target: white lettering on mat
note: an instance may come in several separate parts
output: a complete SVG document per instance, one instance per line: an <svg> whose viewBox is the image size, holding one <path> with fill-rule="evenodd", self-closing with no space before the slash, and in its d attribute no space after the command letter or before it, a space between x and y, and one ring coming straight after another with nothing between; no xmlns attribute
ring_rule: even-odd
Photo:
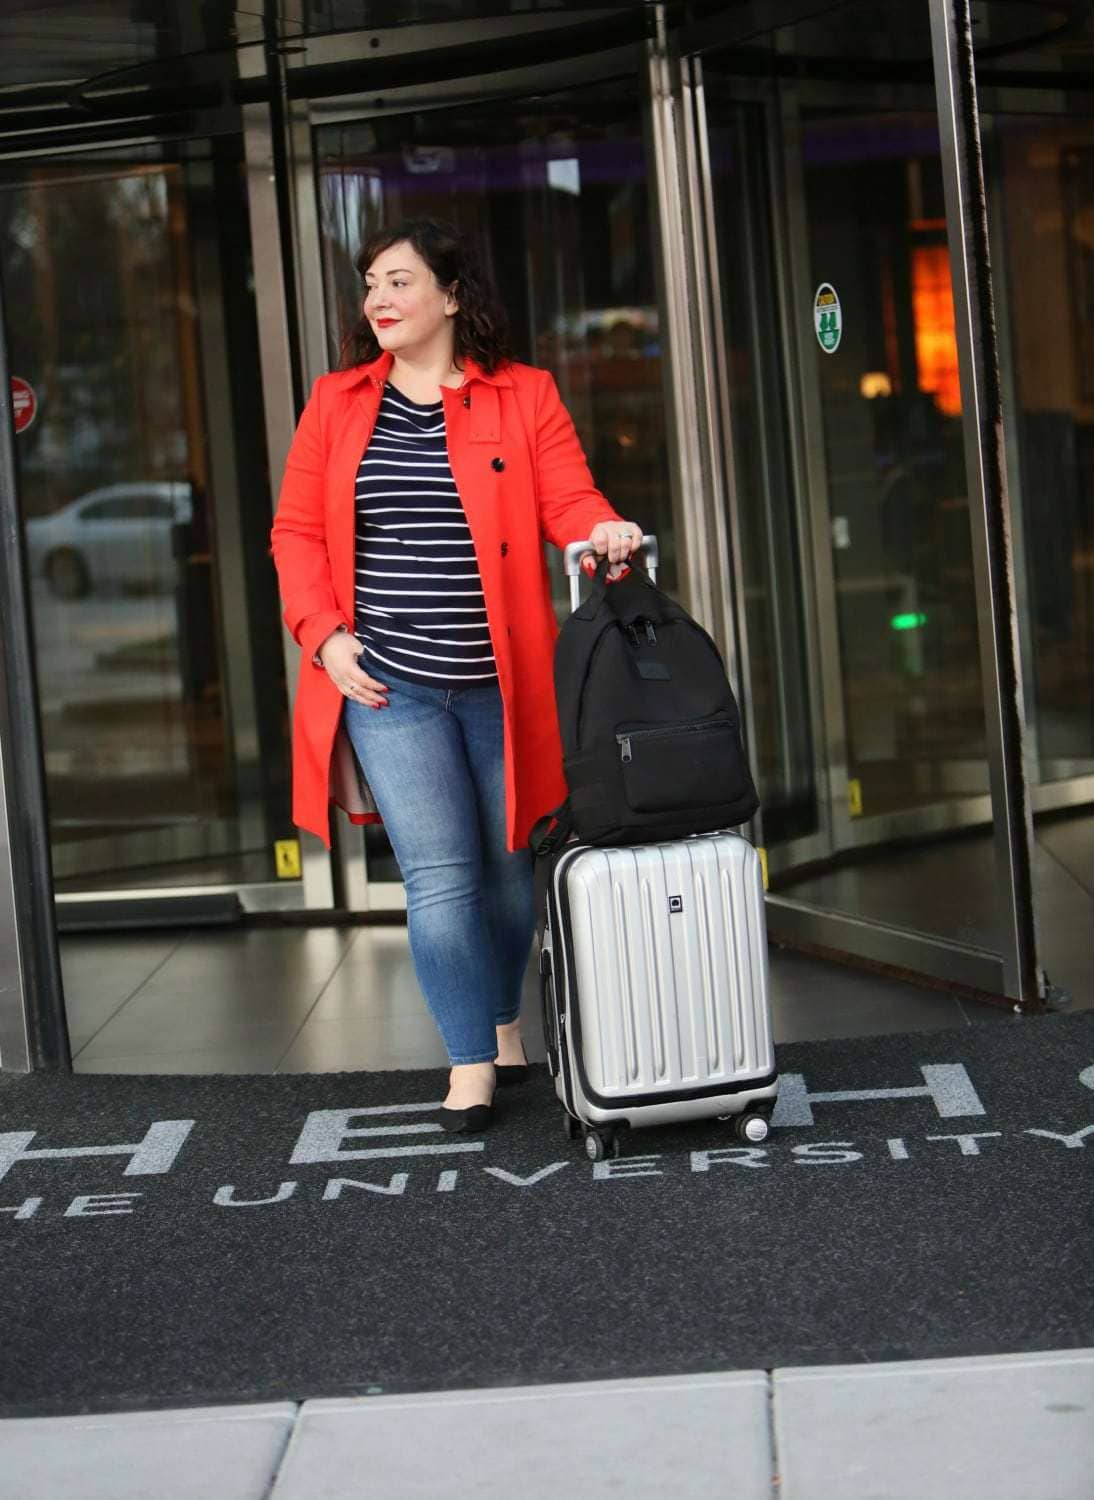
<svg viewBox="0 0 1094 1500"><path fill-rule="evenodd" d="M277 1193L272 1196L247 1199L235 1198L235 1185L226 1185L217 1189L213 1201L218 1206L243 1207L260 1206L284 1201L293 1195L297 1186L296 1181L280 1182Z"/></svg>
<svg viewBox="0 0 1094 1500"><path fill-rule="evenodd" d="M391 1125L350 1126L349 1122L359 1117L372 1117L401 1113L420 1113L434 1111L438 1106L434 1104L402 1104L353 1109L312 1111L307 1117L290 1159L290 1165L397 1156L449 1154L460 1152L482 1152L486 1147L482 1140L463 1143L395 1146L389 1145L343 1150L342 1142L346 1140L441 1133L443 1128L437 1121Z"/></svg>
<svg viewBox="0 0 1094 1500"><path fill-rule="evenodd" d="M133 1212L131 1201L144 1195L137 1193L124 1193L122 1194L97 1194L76 1196L65 1213L65 1217L78 1216L90 1216L114 1214L128 1214Z"/></svg>
<svg viewBox="0 0 1094 1500"><path fill-rule="evenodd" d="M194 1120L154 1121L140 1142L115 1145L28 1149L37 1132L31 1131L0 1133L0 1180L17 1163L25 1161L118 1155L127 1155L131 1158L122 1175L162 1174L169 1171L194 1125Z"/></svg>

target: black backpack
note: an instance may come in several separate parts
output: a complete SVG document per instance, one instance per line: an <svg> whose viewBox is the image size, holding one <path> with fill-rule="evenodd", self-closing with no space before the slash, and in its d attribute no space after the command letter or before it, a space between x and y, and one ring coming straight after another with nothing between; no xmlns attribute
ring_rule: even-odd
<svg viewBox="0 0 1094 1500"><path fill-rule="evenodd" d="M557 853L574 832L582 841L603 845L635 844L736 827L751 818L760 804L742 745L739 710L720 653L710 635L675 601L658 589L636 557L630 558L629 573L608 585L606 557L599 561L589 597L562 624L555 648L554 679L568 798L534 825L528 842L536 859Z"/></svg>

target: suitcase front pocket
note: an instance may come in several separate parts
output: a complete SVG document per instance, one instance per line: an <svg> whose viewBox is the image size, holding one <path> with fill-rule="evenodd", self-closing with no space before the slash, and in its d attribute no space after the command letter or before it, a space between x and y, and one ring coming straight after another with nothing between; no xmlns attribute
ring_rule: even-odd
<svg viewBox="0 0 1094 1500"><path fill-rule="evenodd" d="M624 729L614 735L619 744L624 793L629 806L634 812L655 813L711 806L735 801L751 789L736 723L728 717L643 728Z"/></svg>

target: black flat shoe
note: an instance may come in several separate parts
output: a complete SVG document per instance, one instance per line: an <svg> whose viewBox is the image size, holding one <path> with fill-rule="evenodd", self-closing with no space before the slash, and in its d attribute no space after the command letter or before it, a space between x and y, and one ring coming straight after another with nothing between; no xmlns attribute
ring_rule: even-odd
<svg viewBox="0 0 1094 1500"><path fill-rule="evenodd" d="M495 1064L495 1071L496 1087L502 1087L525 1082L529 1076L529 1068L526 1054L522 1041L522 1053L525 1059L524 1064L514 1065L507 1065Z"/></svg>
<svg viewBox="0 0 1094 1500"><path fill-rule="evenodd" d="M443 1129L451 1133L486 1129L492 1123L494 1111L492 1104L476 1105L463 1109L451 1109L441 1106L439 1110L439 1119Z"/></svg>

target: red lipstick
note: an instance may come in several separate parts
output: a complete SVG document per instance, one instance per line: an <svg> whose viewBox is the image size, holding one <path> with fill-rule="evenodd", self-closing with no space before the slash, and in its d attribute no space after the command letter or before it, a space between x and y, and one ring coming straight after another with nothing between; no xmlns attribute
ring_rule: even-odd
<svg viewBox="0 0 1094 1500"><path fill-rule="evenodd" d="M400 320L390 319L377 319L377 326L381 328L392 326Z"/></svg>

